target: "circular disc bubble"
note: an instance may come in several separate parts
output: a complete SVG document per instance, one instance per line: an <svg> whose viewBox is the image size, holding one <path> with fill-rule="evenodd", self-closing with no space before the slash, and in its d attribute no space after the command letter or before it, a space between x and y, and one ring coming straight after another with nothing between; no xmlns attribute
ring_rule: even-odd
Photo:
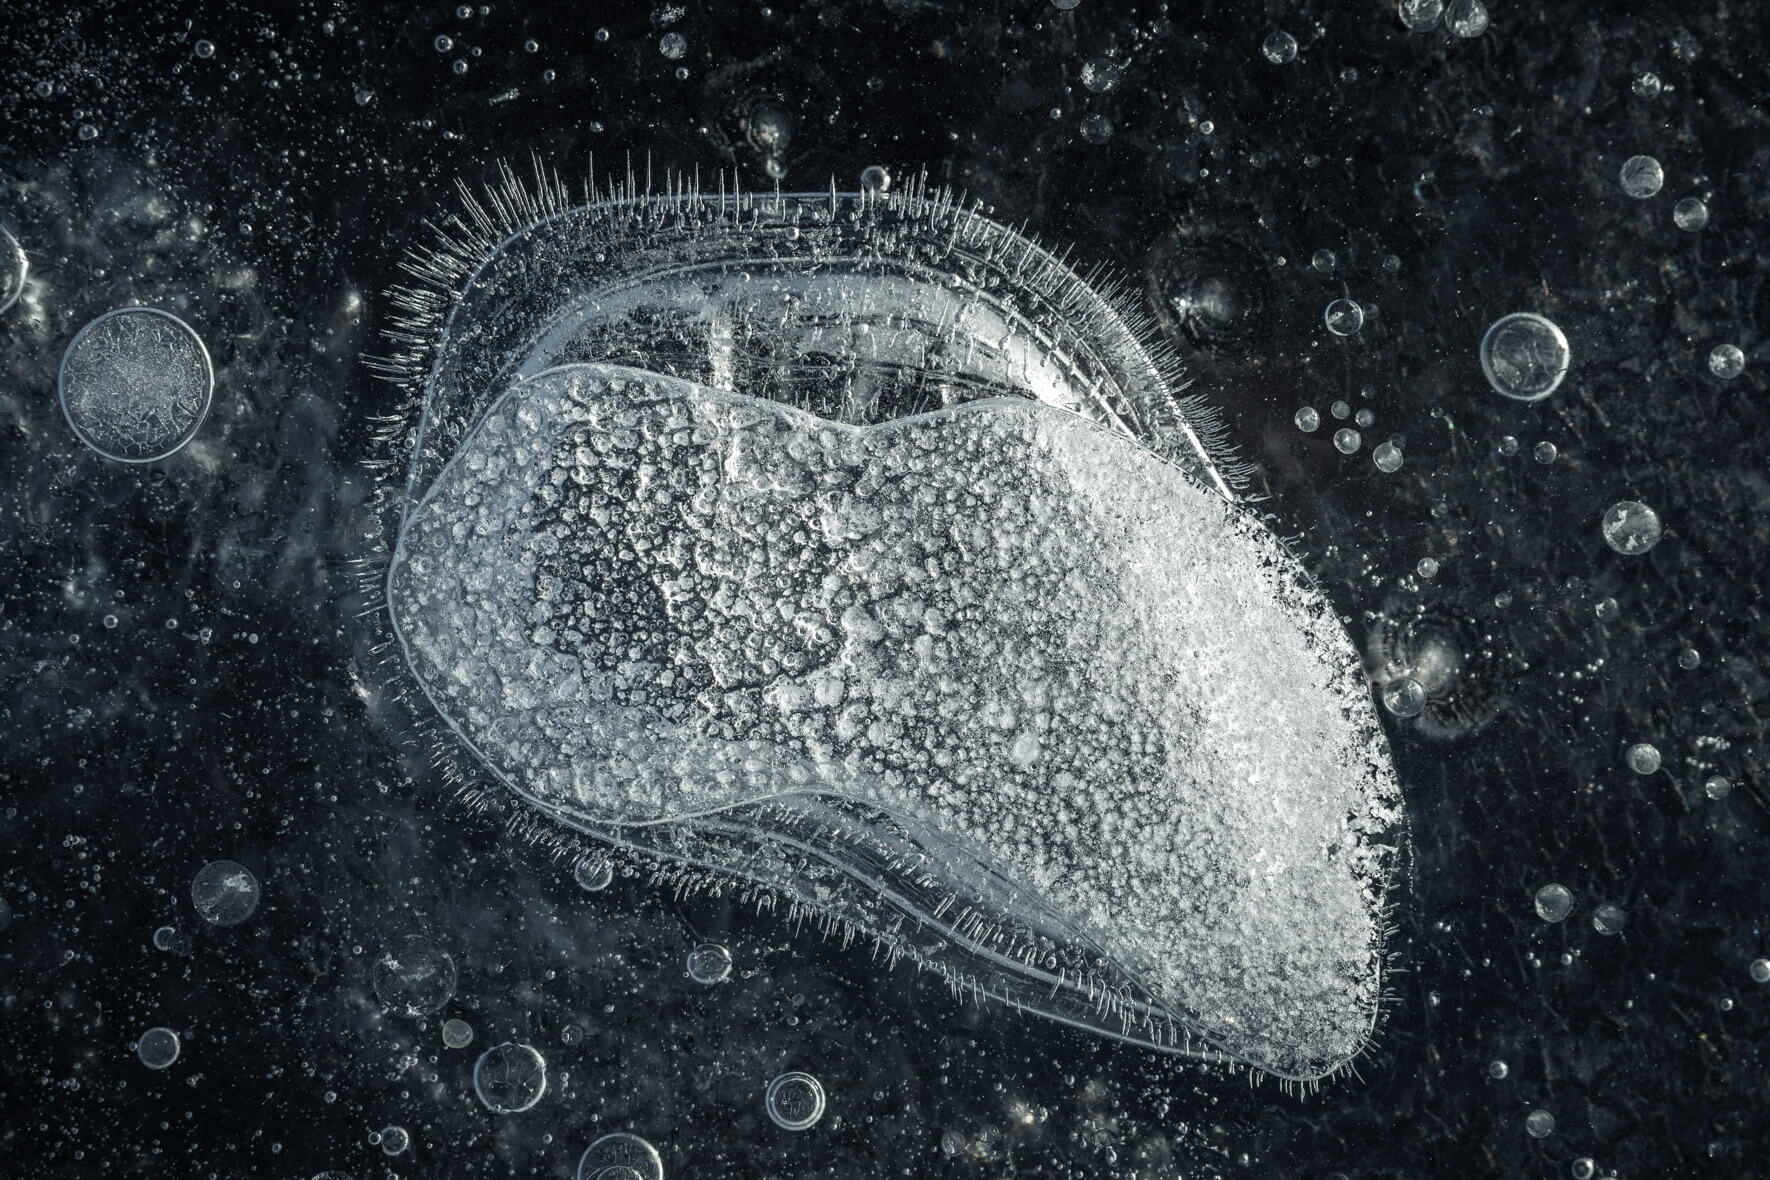
<svg viewBox="0 0 1770 1180"><path fill-rule="evenodd" d="M244 921L256 910L260 896L260 884L249 869L231 860L219 860L205 865L193 879L191 890L193 905L204 920L217 926L232 926Z"/></svg>
<svg viewBox="0 0 1770 1180"><path fill-rule="evenodd" d="M376 995L384 1005L412 1016L434 1013L442 1008L454 994L458 976L455 962L447 952L427 939L412 935L396 946L383 951L373 970L373 987Z"/></svg>
<svg viewBox="0 0 1770 1180"><path fill-rule="evenodd" d="M1530 402L1545 398L1558 387L1567 372L1570 356L1567 340L1559 327L1544 317L1531 313L1512 313L1491 324L1481 343L1480 359L1483 372L1491 386L1502 395L1515 400Z"/></svg>
<svg viewBox="0 0 1770 1180"><path fill-rule="evenodd" d="M1606 543L1617 553L1627 556L1638 556L1651 550L1663 536L1663 526L1657 514L1651 507L1636 501L1619 501L1606 510L1601 520L1601 530Z"/></svg>
<svg viewBox="0 0 1770 1180"><path fill-rule="evenodd" d="M144 1031L137 1043L137 1054L144 1065L153 1070L163 1070L171 1066L177 1059L181 1050L180 1039L173 1030L163 1027L155 1027Z"/></svg>
<svg viewBox="0 0 1770 1180"><path fill-rule="evenodd" d="M1572 911L1574 903L1574 896L1568 888L1558 883L1551 883L1541 887L1535 895L1534 904L1538 916L1548 922L1557 923L1566 919Z"/></svg>
<svg viewBox="0 0 1770 1180"><path fill-rule="evenodd" d="M4 229L0 227L0 313L9 310L22 294L28 272L28 259L19 243Z"/></svg>
<svg viewBox="0 0 1770 1180"><path fill-rule="evenodd" d="M611 863L605 858L597 856L588 856L578 862L574 870L574 880L585 892L600 892L606 890L612 882L613 872Z"/></svg>
<svg viewBox="0 0 1770 1180"><path fill-rule="evenodd" d="M200 338L184 321L169 313L145 307L129 307L108 312L83 327L64 353L59 378L61 408L77 437L96 452L116 461L139 463L165 458L183 448L194 436L206 416L212 400L213 371L209 355Z"/></svg>
<svg viewBox="0 0 1770 1180"><path fill-rule="evenodd" d="M639 1136L623 1132L606 1135L593 1142L581 1157L576 1175L578 1180L662 1180L664 1174L661 1158L655 1147Z"/></svg>
<svg viewBox="0 0 1770 1180"><path fill-rule="evenodd" d="M472 1028L466 1021L453 1018L443 1022L441 1033L445 1046L452 1049L464 1048L471 1043L474 1034Z"/></svg>
<svg viewBox="0 0 1770 1180"><path fill-rule="evenodd" d="M816 1124L823 1115L825 1107L825 1092L817 1078L803 1071L793 1071L776 1077L770 1083L765 1094L765 1106L770 1119L782 1128L791 1131L804 1131Z"/></svg>
<svg viewBox="0 0 1770 1180"><path fill-rule="evenodd" d="M727 948L720 944L707 943L696 946L688 955L686 966L688 974L695 982L709 985L721 982L729 977L732 967L732 956Z"/></svg>
<svg viewBox="0 0 1770 1180"><path fill-rule="evenodd" d="M526 1044L505 1042L484 1051L475 1065L473 1080L476 1095L488 1109L501 1114L517 1113L533 1108L544 1094L547 1086L545 1061L536 1049Z"/></svg>

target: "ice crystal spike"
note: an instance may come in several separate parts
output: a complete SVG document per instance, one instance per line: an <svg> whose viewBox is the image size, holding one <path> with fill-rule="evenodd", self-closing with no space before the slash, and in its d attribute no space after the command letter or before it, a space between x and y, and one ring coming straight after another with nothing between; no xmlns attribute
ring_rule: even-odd
<svg viewBox="0 0 1770 1180"><path fill-rule="evenodd" d="M1135 319L1043 249L941 194L742 198L618 191L575 208L549 180L534 193L513 184L446 227L443 252L415 260L397 372L411 373L423 396L386 592L400 653L449 734L491 777L555 824L655 858L688 880L753 882L836 931L941 972L958 988L1115 1036L1311 1081L1350 1064L1371 1036L1383 980L1384 904L1402 837L1399 796L1357 657L1322 595L1273 533L1232 496L1236 475L1202 406L1176 398L1171 367L1141 343Z"/></svg>

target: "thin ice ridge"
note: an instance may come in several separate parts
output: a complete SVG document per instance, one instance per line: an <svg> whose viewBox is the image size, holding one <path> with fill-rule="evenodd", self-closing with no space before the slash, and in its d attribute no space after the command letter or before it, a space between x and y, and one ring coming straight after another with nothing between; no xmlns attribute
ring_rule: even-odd
<svg viewBox="0 0 1770 1180"><path fill-rule="evenodd" d="M1097 949L1153 1006L1226 1055L1288 1078L1316 1078L1348 1063L1369 1039L1381 990L1382 906L1399 798L1351 646L1324 601L1264 525L1123 436L1032 400L997 398L863 428L640 370L588 363L550 370L510 387L488 410L406 520L389 581L390 608L409 663L441 715L500 779L549 813L588 826L691 825L697 817L767 817L757 802L834 797L864 803L924 837L934 863L977 863L1007 894L953 870L971 905L1017 907L1053 938Z"/></svg>

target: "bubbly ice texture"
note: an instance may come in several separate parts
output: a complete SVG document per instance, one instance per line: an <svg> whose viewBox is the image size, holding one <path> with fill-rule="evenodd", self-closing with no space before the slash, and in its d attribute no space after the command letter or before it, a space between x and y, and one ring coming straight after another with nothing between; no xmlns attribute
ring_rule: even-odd
<svg viewBox="0 0 1770 1180"><path fill-rule="evenodd" d="M1250 514L1125 433L1033 399L992 397L868 425L842 423L790 406L614 364L568 364L514 381L485 408L406 514L388 582L390 612L412 670L440 714L497 778L547 814L603 838L759 882L983 991L1060 1019L1160 1045L1212 1050L1288 1078L1316 1078L1350 1062L1369 1038L1382 987L1382 905L1400 823L1398 795L1355 652L1327 604L1271 532Z"/></svg>

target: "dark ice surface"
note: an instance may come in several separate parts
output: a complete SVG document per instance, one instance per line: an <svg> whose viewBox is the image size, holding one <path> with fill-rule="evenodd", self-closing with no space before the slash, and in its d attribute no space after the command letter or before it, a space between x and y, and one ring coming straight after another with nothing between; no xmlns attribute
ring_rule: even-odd
<svg viewBox="0 0 1770 1180"><path fill-rule="evenodd" d="M0 16L0 223L29 254L27 290L0 318L0 974L0 1173L11 1176L570 1176L593 1139L630 1130L658 1146L668 1176L1568 1176L1588 1156L1601 1176L1751 1175L1763 1171L1770 994L1748 967L1770 953L1765 746L1770 428L1766 426L1770 156L1764 11L1749 4L1496 3L1483 36L1407 31L1391 5L911 0L620 5L95 4L10 0ZM592 894L547 849L510 836L505 814L463 801L390 693L362 580L386 545L372 494L401 464L374 435L399 393L370 373L401 258L455 194L535 155L564 175L735 171L746 187L852 187L870 164L960 187L1010 222L1121 274L1260 468L1265 505L1368 650L1460 657L1419 719L1386 717L1414 829L1410 887L1396 900L1394 999L1358 1073L1300 1095L951 996L943 983L735 899L683 894L626 871ZM215 362L214 409L185 451L142 468L106 462L75 439L56 405L56 366L84 322L132 301L172 310L201 334ZM1552 397L1523 405L1485 386L1476 347L1493 319L1539 311L1567 333L1573 365ZM442 1011L413 1017L376 998L375 962L418 934L454 955L460 983ZM532 1043L548 1061L548 1091L528 1112L493 1115L472 1092L477 1054L504 1041ZM190 902L196 872L225 858L254 872L263 897L239 926L206 926ZM822 1081L828 1110L808 1132L778 1129L762 1105L769 1078L799 1068ZM1665 538L1637 558L1606 547L1598 520L1621 499L1653 506ZM699 942L732 948L731 980L704 987L683 968ZM1643 201L1622 192L1622 162L1645 153L1664 166L1665 188ZM133 1047L155 1025L179 1034L178 1061L152 1072ZM1350 456L1334 448L1335 401L1375 415ZM1550 881L1573 892L1572 916L1547 924L1531 900ZM1364 307L1358 334L1330 336L1322 311L1343 296ZM1671 208L1693 195L1710 209L1705 229L1679 230ZM1260 47L1279 28L1301 44L1295 61L1273 65ZM1662 769L1637 775L1623 755L1640 741L1658 747ZM1743 375L1712 375L1711 348L1743 349ZM470 1047L444 1048L442 1019L473 1025ZM1385 439L1406 456L1391 475L1371 461ZM389 1126L410 1135L399 1157L371 1140ZM1620 934L1593 928L1601 904L1626 915ZM1546 1138L1525 1132L1532 1110L1554 1115Z"/></svg>

